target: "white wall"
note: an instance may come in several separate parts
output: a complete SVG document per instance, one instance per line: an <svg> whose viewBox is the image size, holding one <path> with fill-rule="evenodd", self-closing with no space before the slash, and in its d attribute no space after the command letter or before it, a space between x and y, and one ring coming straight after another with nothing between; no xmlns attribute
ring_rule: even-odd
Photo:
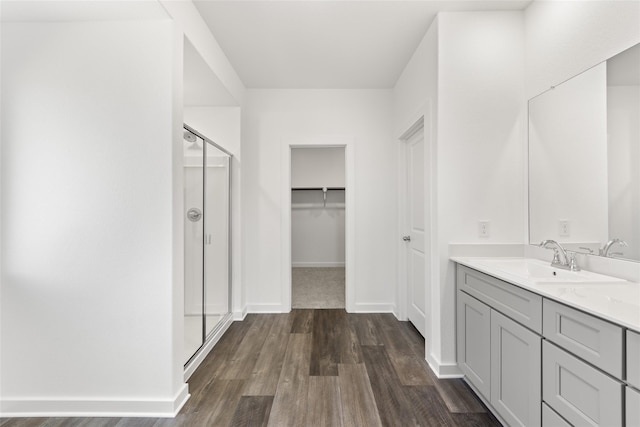
<svg viewBox="0 0 640 427"><path fill-rule="evenodd" d="M526 37L525 41L526 63L526 95L530 98L560 83L632 46L640 41L640 1L590 1L586 0L570 1L551 0L553 1L533 1L525 12Z"/></svg>
<svg viewBox="0 0 640 427"><path fill-rule="evenodd" d="M223 89L227 91L236 102L236 105L241 105L244 97L245 87L218 43L211 33L207 25L191 0L176 1L174 0L158 0L173 19L181 28L185 36L201 57L208 66L221 85Z"/></svg>
<svg viewBox="0 0 640 427"><path fill-rule="evenodd" d="M535 244L549 238L563 243L575 243L574 247L593 245L595 250L608 240L607 153L607 105L606 64L602 63L534 98L529 101L529 201L530 241ZM560 234L560 220L569 222L569 235Z"/></svg>
<svg viewBox="0 0 640 427"><path fill-rule="evenodd" d="M324 148L295 148L291 150L291 180L292 188L335 187L345 187L345 151L343 147L326 147Z"/></svg>
<svg viewBox="0 0 640 427"><path fill-rule="evenodd" d="M433 108L434 117L437 103L438 53L438 18L436 17L410 60L401 74L393 89L394 136L399 136L406 131L427 110L430 104ZM433 134L437 133L434 129Z"/></svg>
<svg viewBox="0 0 640 427"><path fill-rule="evenodd" d="M173 129L174 74L174 30L168 21L2 24L2 283L0 393L2 415L22 413L45 414L174 414L186 398L186 385L182 383L181 332L174 321L174 313L183 301L175 296L174 253L173 181L174 164Z"/></svg>
<svg viewBox="0 0 640 427"><path fill-rule="evenodd" d="M291 234L291 258L293 267L340 267L345 265L345 192L338 190L329 190L325 202L322 191L314 190L292 191Z"/></svg>
<svg viewBox="0 0 640 427"><path fill-rule="evenodd" d="M521 12L474 12L468 13L446 13L439 16L438 148L438 238L440 261L440 287L432 297L441 302L432 315L439 320L441 337L434 340L431 355L441 367L455 366L455 282L454 265L448 259L448 244L453 243L520 243L525 225L523 179L524 156L522 144L525 126L524 90L523 86L524 46L523 16ZM478 220L490 220L490 238L478 237Z"/></svg>
<svg viewBox="0 0 640 427"><path fill-rule="evenodd" d="M346 268L353 268L354 310L390 311L394 303L395 259L395 230L387 225L396 223L396 154L391 135L391 90L248 90L243 115L243 165L242 170L243 192L243 276L247 291L247 303L251 311L286 311L282 280L286 277L282 231L282 211L290 194L282 192L286 164L282 164L284 144L310 140L332 141L339 137L348 141L347 154L352 150L354 157L354 182L355 264Z"/></svg>
<svg viewBox="0 0 640 427"><path fill-rule="evenodd" d="M393 90L394 130L394 137L398 138L410 129L422 116L424 125L425 145L425 188L427 192L424 200L430 200L432 212L428 213L425 223L430 224L432 240L429 250L431 256L426 261L424 284L427 301L425 301L425 348L430 351L434 339L439 339L440 322L432 317L433 308L439 306L438 298L433 298L435 288L439 287L437 244L437 236L435 232L437 226L436 217L433 213L437 204L436 180L437 162L436 156L438 76L438 17L430 26L423 39L402 73ZM406 307L407 291L404 285L407 281L406 267L406 244L398 239L398 268L396 298L398 306L396 313L401 320L407 319ZM398 153L397 174L400 187L406 188L406 163L404 142L397 141L395 146ZM397 236L404 235L407 230L402 218L407 217L402 206L408 203L405 199L400 199L398 213L400 219Z"/></svg>
<svg viewBox="0 0 640 427"><path fill-rule="evenodd" d="M293 267L339 267L345 265L345 192L336 188L345 188L345 147L326 147L320 148L306 147L291 149L291 188L299 188L291 193L291 258ZM324 193L318 189L323 187L334 188ZM302 190L302 188L314 188L311 190Z"/></svg>
<svg viewBox="0 0 640 427"><path fill-rule="evenodd" d="M467 12L463 13L440 13L394 88L395 130L397 136L423 114L436 120L429 128L434 142L430 166L435 173L433 194L427 195L436 210L435 227L436 233L432 277L427 278L427 359L438 376L459 375L455 360L455 295L454 268L449 259L449 243L521 243L524 232L524 152L522 144L524 132L523 44L523 17L521 12ZM478 238L477 220L490 220L491 237Z"/></svg>

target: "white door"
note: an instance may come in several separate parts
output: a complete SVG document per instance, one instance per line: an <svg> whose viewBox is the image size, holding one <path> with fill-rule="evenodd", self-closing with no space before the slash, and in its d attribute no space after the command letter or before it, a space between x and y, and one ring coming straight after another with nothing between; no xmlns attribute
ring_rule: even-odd
<svg viewBox="0 0 640 427"><path fill-rule="evenodd" d="M408 247L407 280L408 287L407 291L408 319L424 337L426 326L425 319L425 309L426 299L425 294L426 282L425 267L426 263L425 220L425 156L424 129L420 129L407 142L407 170L408 174L407 185L407 219L409 235L404 237Z"/></svg>

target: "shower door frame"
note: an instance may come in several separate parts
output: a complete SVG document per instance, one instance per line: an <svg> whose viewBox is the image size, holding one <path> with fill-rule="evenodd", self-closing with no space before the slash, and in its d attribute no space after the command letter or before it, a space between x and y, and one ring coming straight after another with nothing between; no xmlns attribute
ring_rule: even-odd
<svg viewBox="0 0 640 427"><path fill-rule="evenodd" d="M232 242L231 229L232 231L232 175L231 171L233 154L198 131L184 122L182 127L204 141L203 150L203 211L206 203L206 181L207 153L206 144L210 144L228 156L228 172L227 192L228 196L227 219L227 312L208 334L206 330L206 288L205 284L206 278L205 249L204 241L206 234L204 233L206 225L206 212L203 212L203 247L202 254L203 259L202 276L202 343L198 349L194 352L184 365L184 379L187 380L210 351L217 340L214 336L220 337L231 323L233 315L232 310Z"/></svg>

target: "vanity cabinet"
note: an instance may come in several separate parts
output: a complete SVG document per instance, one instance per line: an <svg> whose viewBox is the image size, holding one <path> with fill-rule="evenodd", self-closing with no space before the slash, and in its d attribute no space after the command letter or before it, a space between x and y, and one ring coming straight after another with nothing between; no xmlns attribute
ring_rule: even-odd
<svg viewBox="0 0 640 427"><path fill-rule="evenodd" d="M623 378L623 348L624 332L621 327L545 298L543 305L543 334L545 338L617 378Z"/></svg>
<svg viewBox="0 0 640 427"><path fill-rule="evenodd" d="M626 360L627 382L640 391L640 334L627 330L626 335Z"/></svg>
<svg viewBox="0 0 640 427"><path fill-rule="evenodd" d="M554 411L544 402L542 405L542 425L545 427L571 427L571 425L567 422Z"/></svg>
<svg viewBox="0 0 640 427"><path fill-rule="evenodd" d="M571 424L576 425L603 426L607 427L622 426L623 384L546 340L543 343L543 400L553 409Z"/></svg>
<svg viewBox="0 0 640 427"><path fill-rule="evenodd" d="M517 287L511 284L458 264L457 273L457 283L458 289L476 298L528 328L538 333L542 333L542 297L532 292Z"/></svg>
<svg viewBox="0 0 640 427"><path fill-rule="evenodd" d="M494 310L491 310L491 404L504 420L511 426L535 426L541 423L540 405L541 385L540 377L541 357L541 337L510 319Z"/></svg>
<svg viewBox="0 0 640 427"><path fill-rule="evenodd" d="M457 354L459 366L471 384L500 417L510 426L541 426L541 337L510 317L514 312L516 317L541 328L541 297L470 269L459 266L457 280ZM531 305L539 307L537 314L532 312Z"/></svg>
<svg viewBox="0 0 640 427"><path fill-rule="evenodd" d="M640 392L628 386L625 389L625 393L626 405L625 403L626 413L625 417L626 419L626 427L635 427L640 426Z"/></svg>
<svg viewBox="0 0 640 427"><path fill-rule="evenodd" d="M457 300L457 355L459 367L470 380L476 388L486 399L490 399L490 332L491 324L489 307L476 299L460 291Z"/></svg>
<svg viewBox="0 0 640 427"><path fill-rule="evenodd" d="M507 426L527 426L562 427L573 426L640 427L640 333L558 302L468 267L458 264L456 269L457 303L457 354L459 366L470 384L499 419Z"/></svg>

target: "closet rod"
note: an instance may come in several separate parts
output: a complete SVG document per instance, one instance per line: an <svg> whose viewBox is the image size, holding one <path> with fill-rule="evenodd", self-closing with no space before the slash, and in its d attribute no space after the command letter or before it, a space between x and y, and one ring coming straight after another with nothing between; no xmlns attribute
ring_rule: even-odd
<svg viewBox="0 0 640 427"><path fill-rule="evenodd" d="M301 191L316 190L323 191L324 188L329 191L330 190L340 190L344 191L346 187L297 187L290 190L295 191Z"/></svg>

